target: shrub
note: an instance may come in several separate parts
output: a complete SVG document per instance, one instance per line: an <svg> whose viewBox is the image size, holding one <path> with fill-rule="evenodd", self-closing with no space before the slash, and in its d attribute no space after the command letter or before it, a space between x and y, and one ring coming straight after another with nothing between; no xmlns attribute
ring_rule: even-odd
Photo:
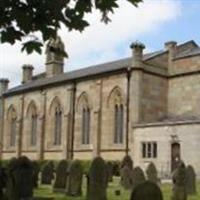
<svg viewBox="0 0 200 200"><path fill-rule="evenodd" d="M111 161L113 166L113 176L120 176L120 168L121 162L119 161Z"/></svg>
<svg viewBox="0 0 200 200"><path fill-rule="evenodd" d="M196 176L194 168L190 165L186 168L186 188L187 194L191 195L196 194Z"/></svg>
<svg viewBox="0 0 200 200"><path fill-rule="evenodd" d="M33 184L36 189L38 186L39 174L40 170L40 166L38 162L37 161L33 161L32 163L33 167Z"/></svg>
<svg viewBox="0 0 200 200"><path fill-rule="evenodd" d="M0 199L4 199L4 195L3 190L5 189L6 185L6 177L7 179L6 175L5 168L4 169L1 165L0 170Z"/></svg>
<svg viewBox="0 0 200 200"><path fill-rule="evenodd" d="M69 168L68 175L66 190L66 194L70 196L80 196L82 193L82 186L83 172L83 168L81 162L77 160L76 160L72 162Z"/></svg>
<svg viewBox="0 0 200 200"><path fill-rule="evenodd" d="M113 166L112 162L107 162L107 168L108 178L108 182L112 182L113 180Z"/></svg>
<svg viewBox="0 0 200 200"><path fill-rule="evenodd" d="M158 175L157 170L154 164L154 163L151 162L148 166L146 170L147 180L148 180L154 183L158 183Z"/></svg>
<svg viewBox="0 0 200 200"><path fill-rule="evenodd" d="M56 170L56 177L54 185L54 191L62 191L63 189L63 192L66 186L67 177L68 161L66 160L61 160L58 164Z"/></svg>
<svg viewBox="0 0 200 200"><path fill-rule="evenodd" d="M161 191L159 187L155 183L148 181L146 181L142 183L141 184L136 186L131 195L131 200L163 200L163 196Z"/></svg>
<svg viewBox="0 0 200 200"><path fill-rule="evenodd" d="M83 172L84 174L88 174L89 172L89 170L91 165L91 161L89 160L82 160L80 161L83 168Z"/></svg>
<svg viewBox="0 0 200 200"><path fill-rule="evenodd" d="M44 184L51 184L51 183L54 178L54 165L52 161L50 161L45 164L44 165L42 168L41 179L41 183Z"/></svg>
<svg viewBox="0 0 200 200"><path fill-rule="evenodd" d="M107 191L106 193L107 187L107 169L106 164L102 158L100 157L96 157L92 162L89 172L88 179L87 198L87 200L107 200Z"/></svg>

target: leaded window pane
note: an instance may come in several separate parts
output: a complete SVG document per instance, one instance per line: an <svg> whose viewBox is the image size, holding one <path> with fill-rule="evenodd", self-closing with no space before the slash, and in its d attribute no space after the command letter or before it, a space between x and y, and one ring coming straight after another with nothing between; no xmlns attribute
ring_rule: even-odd
<svg viewBox="0 0 200 200"><path fill-rule="evenodd" d="M16 142L16 119L14 118L12 119L11 120L11 128L10 132L11 130L10 135L10 146L13 146L11 147L15 146Z"/></svg>
<svg viewBox="0 0 200 200"><path fill-rule="evenodd" d="M31 121L32 119L31 126L31 145L34 146L36 145L37 129L37 116L35 115L33 115Z"/></svg>
<svg viewBox="0 0 200 200"><path fill-rule="evenodd" d="M62 112L58 109L55 113L55 119L54 134L54 143L55 145L59 145L61 144L61 140L62 126Z"/></svg>
<svg viewBox="0 0 200 200"><path fill-rule="evenodd" d="M116 104L114 112L114 143L118 143L118 115L119 117L118 112L118 107Z"/></svg>
<svg viewBox="0 0 200 200"><path fill-rule="evenodd" d="M89 144L90 142L90 109L88 108L83 108L82 115L82 144Z"/></svg>

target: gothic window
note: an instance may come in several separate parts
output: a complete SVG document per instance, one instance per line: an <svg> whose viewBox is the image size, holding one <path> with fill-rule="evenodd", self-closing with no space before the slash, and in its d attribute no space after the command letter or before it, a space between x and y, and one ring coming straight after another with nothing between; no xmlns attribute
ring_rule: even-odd
<svg viewBox="0 0 200 200"><path fill-rule="evenodd" d="M123 129L124 121L123 123L124 119L124 111L122 103L121 105L115 105L114 112L114 143L119 144L123 143Z"/></svg>
<svg viewBox="0 0 200 200"><path fill-rule="evenodd" d="M37 140L37 118L38 120L37 115L37 109L34 101L31 101L31 103L29 105L27 113L28 117L27 120L28 118L28 135L27 140L28 138L28 144L30 144L32 146L36 146Z"/></svg>
<svg viewBox="0 0 200 200"><path fill-rule="evenodd" d="M90 142L90 110L87 106L87 108L83 108L82 113L82 144L89 144Z"/></svg>
<svg viewBox="0 0 200 200"><path fill-rule="evenodd" d="M9 110L8 111L8 130L9 138L8 142L9 140L9 145L10 147L14 147L16 144L17 128L17 116L16 111L13 106L10 106Z"/></svg>
<svg viewBox="0 0 200 200"><path fill-rule="evenodd" d="M33 114L31 118L31 135L30 142L31 146L36 146L37 134L37 115L35 114Z"/></svg>
<svg viewBox="0 0 200 200"><path fill-rule="evenodd" d="M11 120L10 129L10 146L13 147L16 145L16 118L14 115Z"/></svg>
<svg viewBox="0 0 200 200"><path fill-rule="evenodd" d="M142 157L145 158L157 158L157 143L155 142L143 142L142 145Z"/></svg>
<svg viewBox="0 0 200 200"><path fill-rule="evenodd" d="M61 140L62 126L62 112L59 106L58 106L55 111L54 122L54 145L59 145L61 144Z"/></svg>
<svg viewBox="0 0 200 200"><path fill-rule="evenodd" d="M50 116L49 121L51 129L50 131L51 131L50 137L50 141L52 145L61 145L62 143L62 126L63 114L63 110L60 101L61 100L57 97L55 97L52 101L50 107Z"/></svg>

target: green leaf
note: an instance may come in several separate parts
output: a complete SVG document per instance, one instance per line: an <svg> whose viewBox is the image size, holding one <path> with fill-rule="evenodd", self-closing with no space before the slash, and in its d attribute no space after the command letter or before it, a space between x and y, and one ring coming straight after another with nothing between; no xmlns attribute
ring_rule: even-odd
<svg viewBox="0 0 200 200"><path fill-rule="evenodd" d="M21 52L25 51L29 54L33 53L34 51L40 54L42 53L41 47L44 45L40 42L32 40L33 41L29 41L23 44L23 46L21 50L23 51Z"/></svg>
<svg viewBox="0 0 200 200"><path fill-rule="evenodd" d="M22 41L21 40L24 35L21 31L14 30L16 29L13 27L8 27L8 28L0 32L1 36L1 42L3 43L7 42L11 44L14 44L16 40Z"/></svg>

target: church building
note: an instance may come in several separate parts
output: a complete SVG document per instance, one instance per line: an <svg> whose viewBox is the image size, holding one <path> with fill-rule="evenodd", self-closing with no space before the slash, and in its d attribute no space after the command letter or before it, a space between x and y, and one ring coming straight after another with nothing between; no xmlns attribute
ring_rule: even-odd
<svg viewBox="0 0 200 200"><path fill-rule="evenodd" d="M194 167L200 177L200 47L192 40L179 45L175 41L166 42L162 50L145 54L143 52L145 46L138 41L130 45L130 57L112 62L101 64L78 70L68 72L64 72L64 60L62 52L64 52L64 45L59 37L55 40L50 40L46 49L46 55L45 72L37 75L33 75L33 65L26 65L22 66L22 84L13 88L8 88L8 79L0 78L0 158L5 160L22 155L25 155L32 159L44 159L49 160L72 159L89 160L96 156L101 156L107 160L121 160L127 153L132 157L135 166L141 166L144 170L150 161L155 163L161 177L168 177L181 159Z"/></svg>

